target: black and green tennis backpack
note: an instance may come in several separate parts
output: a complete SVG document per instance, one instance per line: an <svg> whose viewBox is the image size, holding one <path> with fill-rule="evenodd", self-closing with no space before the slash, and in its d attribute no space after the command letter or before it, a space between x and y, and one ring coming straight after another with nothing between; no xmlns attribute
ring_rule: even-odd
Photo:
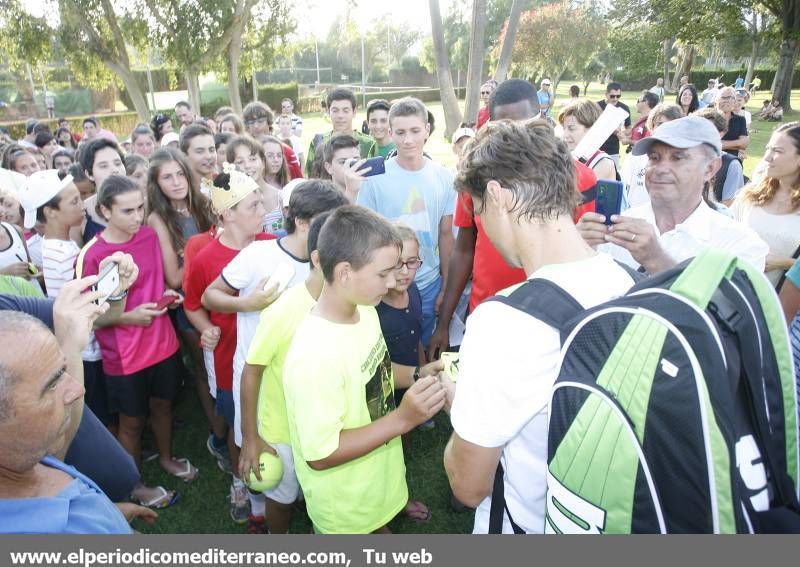
<svg viewBox="0 0 800 567"><path fill-rule="evenodd" d="M798 505L798 435L797 400L792 359L782 312L771 285L760 272L726 252L707 251L673 269L638 283L624 296L586 311L560 287L539 278L528 282L501 300L561 330L562 357L549 408L548 461L545 532L571 534L800 532L800 509ZM490 525L497 532L508 509L503 502L503 472L500 468L495 484Z"/></svg>

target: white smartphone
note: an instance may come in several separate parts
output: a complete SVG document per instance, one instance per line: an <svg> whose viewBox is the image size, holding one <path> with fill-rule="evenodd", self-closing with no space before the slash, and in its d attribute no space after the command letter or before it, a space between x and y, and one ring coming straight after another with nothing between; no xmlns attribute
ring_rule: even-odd
<svg viewBox="0 0 800 567"><path fill-rule="evenodd" d="M273 286L277 281L278 289L278 293L282 293L288 286L295 274L295 268L291 265L287 263L280 263L270 275L268 280L264 288L265 290Z"/></svg>
<svg viewBox="0 0 800 567"><path fill-rule="evenodd" d="M99 274L99 280L92 286L92 290L102 292L103 296L94 301L98 306L107 301L108 297L112 295L118 288L120 283L120 278L117 262L113 262L105 267L103 271Z"/></svg>

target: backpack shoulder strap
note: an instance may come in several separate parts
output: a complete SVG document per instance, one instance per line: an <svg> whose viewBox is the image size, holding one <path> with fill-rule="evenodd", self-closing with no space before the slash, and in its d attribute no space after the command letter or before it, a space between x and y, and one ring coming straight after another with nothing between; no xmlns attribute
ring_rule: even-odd
<svg viewBox="0 0 800 567"><path fill-rule="evenodd" d="M486 301L498 301L523 312L557 329L561 330L565 323L585 309L570 294L554 283L544 278L534 278L524 283L513 291L508 296L496 295Z"/></svg>

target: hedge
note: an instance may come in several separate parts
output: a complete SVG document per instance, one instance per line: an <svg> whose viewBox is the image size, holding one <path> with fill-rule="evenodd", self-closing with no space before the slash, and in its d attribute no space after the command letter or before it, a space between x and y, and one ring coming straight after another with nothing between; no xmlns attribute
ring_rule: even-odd
<svg viewBox="0 0 800 567"><path fill-rule="evenodd" d="M126 139L139 121L137 112L125 112L105 115L95 115L99 122L101 127L111 131L118 137L120 141ZM17 121L3 124L3 127L7 128L10 136L14 139L21 139L25 134L25 121ZM83 133L83 120L86 116L70 117L68 121L73 132ZM48 124L52 132L55 132L58 127L57 119L43 119L39 121Z"/></svg>
<svg viewBox="0 0 800 567"><path fill-rule="evenodd" d="M284 98L291 98L297 104L299 91L297 83L289 83L287 84L271 84L258 87L258 99L266 104L276 112L280 112L280 101ZM226 106L230 104L227 85L218 84L209 89L201 91L201 115L206 116L212 116L220 106ZM252 89L246 92L244 87L240 91L243 107L252 99Z"/></svg>
<svg viewBox="0 0 800 567"><path fill-rule="evenodd" d="M744 78L746 74L746 68L731 70L694 70L689 73L689 81L701 90L705 89L709 79L715 79L722 75L721 81L728 85L733 85L738 74ZM630 77L623 71L614 72L612 80L621 83L624 90L637 90L652 87L660 76L654 73L644 78L640 76ZM761 91L767 93L770 89L777 69L755 69L753 76L761 79ZM795 72L792 84L792 89L800 89L800 72Z"/></svg>

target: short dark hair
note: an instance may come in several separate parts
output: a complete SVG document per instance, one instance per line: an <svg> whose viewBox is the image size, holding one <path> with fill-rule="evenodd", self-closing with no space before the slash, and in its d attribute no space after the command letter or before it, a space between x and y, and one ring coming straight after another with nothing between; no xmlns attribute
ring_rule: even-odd
<svg viewBox="0 0 800 567"><path fill-rule="evenodd" d="M184 107L191 111L192 109L191 105L186 101L184 100L180 100L182 101L178 101L175 105L175 108L182 107Z"/></svg>
<svg viewBox="0 0 800 567"><path fill-rule="evenodd" d="M204 135L214 137L214 132L209 127L202 123L194 122L184 127L180 134L179 145L182 152L187 153L191 140L196 137Z"/></svg>
<svg viewBox="0 0 800 567"><path fill-rule="evenodd" d="M48 131L40 131L36 136L34 144L40 149L44 147L50 143L54 138L53 134Z"/></svg>
<svg viewBox="0 0 800 567"><path fill-rule="evenodd" d="M367 104L366 111L366 117L368 122L371 113L376 110L383 110L388 113L391 106L389 102L385 99L373 99Z"/></svg>
<svg viewBox="0 0 800 567"><path fill-rule="evenodd" d="M454 186L481 200L483 206L487 184L493 180L513 194L513 211L518 217L534 221L546 221L554 219L561 215L571 215L581 199L576 187L575 167L569 150L564 142L556 137L548 123L543 120L532 120L525 122L503 120L488 123L480 129L464 154Z"/></svg>
<svg viewBox="0 0 800 567"><path fill-rule="evenodd" d="M307 238L307 248L309 255L318 248L319 234L324 224L333 212L333 209L319 214L315 217L310 226Z"/></svg>
<svg viewBox="0 0 800 567"><path fill-rule="evenodd" d="M35 124L32 131L33 134L38 134L42 132L50 132L51 130L49 125L43 122L38 122L40 123Z"/></svg>
<svg viewBox="0 0 800 567"><path fill-rule="evenodd" d="M113 148L119 155L120 159L124 161L124 155L116 142L106 138L98 138L90 141L81 151L80 156L81 164L86 172L91 175L92 174L96 153L105 148Z"/></svg>
<svg viewBox="0 0 800 567"><path fill-rule="evenodd" d="M68 170L68 174L73 176L73 183L78 183L84 181L88 179L81 163L78 162L71 165Z"/></svg>
<svg viewBox="0 0 800 567"><path fill-rule="evenodd" d="M325 163L331 163L336 152L342 149L349 148L355 148L360 147L359 142L355 137L349 134L341 134L332 136L323 146L322 151L323 159Z"/></svg>
<svg viewBox="0 0 800 567"><path fill-rule="evenodd" d="M620 83L616 82L609 82L606 88L606 93L607 93L613 90L622 90L622 86Z"/></svg>
<svg viewBox="0 0 800 567"><path fill-rule="evenodd" d="M82 121L82 125L84 125L88 122L93 124L96 127L98 127L98 120L93 116L86 116Z"/></svg>
<svg viewBox="0 0 800 567"><path fill-rule="evenodd" d="M572 85L569 90L570 96L575 97L581 96L580 95L580 87L577 85Z"/></svg>
<svg viewBox="0 0 800 567"><path fill-rule="evenodd" d="M216 149L219 150L220 145L227 145L235 136L234 134L228 132L224 133L218 133L214 135L214 141Z"/></svg>
<svg viewBox="0 0 800 567"><path fill-rule="evenodd" d="M60 148L53 152L51 156L54 162L57 157L68 157L74 164L75 158L74 151L69 148L60 147Z"/></svg>
<svg viewBox="0 0 800 567"><path fill-rule="evenodd" d="M34 128L38 125L38 121L34 119L29 119L26 123L26 135L30 135L34 132Z"/></svg>
<svg viewBox="0 0 800 567"><path fill-rule="evenodd" d="M386 246L393 246L400 250L402 246L402 240L394 226L383 217L364 207L353 205L341 206L333 212L323 226L319 236L318 252L324 277L331 284L334 279L334 271L337 265L343 262L349 262L355 271L369 263L375 251Z"/></svg>
<svg viewBox="0 0 800 567"><path fill-rule="evenodd" d="M61 199L60 192L54 196L47 202L37 208L36 213L36 220L41 223L46 224L46 219L44 211L45 207L51 208L52 209L59 210Z"/></svg>
<svg viewBox="0 0 800 567"><path fill-rule="evenodd" d="M653 93L648 91L642 95L641 99L647 104L648 108L652 110L655 106L659 104L659 97Z"/></svg>
<svg viewBox="0 0 800 567"><path fill-rule="evenodd" d="M101 206L111 210L117 196L132 191L140 191L139 187L131 180L128 177L119 175L111 175L103 181L97 192L96 211L100 216L104 218L101 212Z"/></svg>
<svg viewBox="0 0 800 567"><path fill-rule="evenodd" d="M296 228L296 219L309 220L323 212L332 210L348 204L347 198L335 188L334 184L330 181L317 179L306 181L297 185L291 194L285 221L285 227L288 233L292 234Z"/></svg>
<svg viewBox="0 0 800 567"><path fill-rule="evenodd" d="M490 117L494 119L496 107L512 104L527 100L530 104L534 112L538 112L538 97L536 89L530 82L520 79L510 79L500 83L490 96L488 105Z"/></svg>
<svg viewBox="0 0 800 567"><path fill-rule="evenodd" d="M136 139L141 136L147 136L151 137L155 142L156 138L153 130L148 125L144 124L138 124L133 130L130 136L131 143L135 143Z"/></svg>
<svg viewBox="0 0 800 567"><path fill-rule="evenodd" d="M357 100L355 94L349 89L340 87L332 90L328 95L326 99L326 108L330 109L332 102L336 101L345 100L350 101L354 111L357 106Z"/></svg>

